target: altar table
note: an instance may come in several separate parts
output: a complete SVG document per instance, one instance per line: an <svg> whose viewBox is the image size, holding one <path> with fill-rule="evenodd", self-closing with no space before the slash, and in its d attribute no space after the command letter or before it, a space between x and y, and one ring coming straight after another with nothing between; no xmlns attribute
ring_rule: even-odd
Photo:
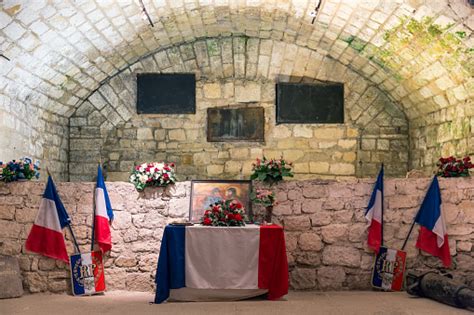
<svg viewBox="0 0 474 315"><path fill-rule="evenodd" d="M162 303L168 299L189 301L198 300L212 300L245 298L266 293L269 300L277 300L288 293L288 266L283 228L277 225L260 226L250 225L243 227L213 227L197 225L193 226L175 226L169 225L165 228L162 240L155 281L157 285L155 299L155 303Z"/></svg>

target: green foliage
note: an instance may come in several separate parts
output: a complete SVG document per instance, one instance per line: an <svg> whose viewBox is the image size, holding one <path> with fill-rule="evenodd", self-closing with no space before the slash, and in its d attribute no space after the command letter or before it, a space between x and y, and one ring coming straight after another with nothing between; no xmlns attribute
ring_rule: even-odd
<svg viewBox="0 0 474 315"><path fill-rule="evenodd" d="M283 159L272 159L268 160L264 156L262 160L258 159L253 165L253 172L250 177L251 180L259 180L271 185L278 182L283 180L283 177L294 177L291 169L292 163L288 163Z"/></svg>

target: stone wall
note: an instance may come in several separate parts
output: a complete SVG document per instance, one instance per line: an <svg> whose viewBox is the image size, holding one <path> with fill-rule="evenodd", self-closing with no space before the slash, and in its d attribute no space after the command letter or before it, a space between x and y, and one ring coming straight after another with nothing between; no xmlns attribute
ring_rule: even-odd
<svg viewBox="0 0 474 315"><path fill-rule="evenodd" d="M4 95L0 87L0 161L5 163L14 159L18 159L26 156L40 161L40 167L44 168L40 172L45 179L45 168L48 167L51 173L57 178L63 180L68 180L68 162L69 136L69 119L63 116L46 111L32 105L42 101L47 102L47 98L43 95L33 92L27 92L14 98L10 98L6 93ZM9 90L16 91L17 86L7 81Z"/></svg>
<svg viewBox="0 0 474 315"><path fill-rule="evenodd" d="M251 163L258 157L282 157L294 162L296 178L336 178L346 176L372 176L376 173L381 162L385 163L388 175L405 176L408 163L408 123L402 110L379 89L345 65L331 58L325 57L316 50L272 40L235 36L216 39L199 40L156 52L140 60L105 83L82 104L70 119L70 167L71 181L93 180L97 161L107 162L108 180L126 180L132 167L137 164L157 160L166 160L175 162L183 179L208 178L247 178L251 171ZM345 124L275 124L275 82L300 82L334 81L344 83L345 101ZM136 115L136 74L142 72L191 72L196 74L196 115ZM210 143L206 141L207 108L225 106L255 107L265 108L265 142L226 142Z"/></svg>
<svg viewBox="0 0 474 315"><path fill-rule="evenodd" d="M373 180L360 180L346 181L288 181L276 186L278 205L274 210L276 216L273 221L284 224L292 289L328 290L343 289L370 289L370 273L374 255L367 249L364 213L372 188ZM181 181L175 187L166 189L148 189L143 193L138 193L131 184L114 182L107 185L116 217L112 226L113 249L105 261L108 290L125 290L150 291L154 289L154 275L164 226L171 221L188 216L190 183ZM19 257L25 289L30 292L64 292L70 290L68 267L63 263L25 252L24 243L36 215L44 187L43 183L29 182L0 185L0 254L13 255ZM440 179L443 203L453 263L452 273L455 277L474 285L474 250L474 178ZM418 179L385 179L385 242L389 246L399 249L429 184L430 178ZM82 250L86 251L90 249L92 199L93 183L59 183L58 190L64 203L71 216L75 231ZM438 259L420 253L414 246L418 228L416 227L407 247L408 255L407 270L424 270L441 267ZM68 251L73 253L69 235L66 231Z"/></svg>
<svg viewBox="0 0 474 315"><path fill-rule="evenodd" d="M467 156L474 156L474 92L456 89L456 94L451 91L447 91L449 102L451 104L457 101L461 103L456 106L451 106L430 114L426 116L424 120L418 119L410 122L410 128L409 136L411 153L409 169L424 169L428 171L435 169L439 158L442 157L455 156L459 158Z"/></svg>

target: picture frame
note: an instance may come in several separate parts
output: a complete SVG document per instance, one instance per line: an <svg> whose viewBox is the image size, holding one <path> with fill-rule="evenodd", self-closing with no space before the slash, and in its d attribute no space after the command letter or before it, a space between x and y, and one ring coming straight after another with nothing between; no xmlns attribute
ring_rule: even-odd
<svg viewBox="0 0 474 315"><path fill-rule="evenodd" d="M252 180L191 180L191 188L189 217L189 221L195 223L199 223L205 211L209 206L211 204L219 200L234 199L240 202L245 208L246 214L249 220L253 214L251 204L250 195L252 191Z"/></svg>

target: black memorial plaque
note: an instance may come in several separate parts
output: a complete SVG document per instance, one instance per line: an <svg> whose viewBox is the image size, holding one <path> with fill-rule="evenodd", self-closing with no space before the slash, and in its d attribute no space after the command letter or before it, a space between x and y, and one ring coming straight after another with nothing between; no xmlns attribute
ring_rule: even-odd
<svg viewBox="0 0 474 315"><path fill-rule="evenodd" d="M260 108L208 108L207 140L210 142L235 141L264 141L264 109L260 107Z"/></svg>
<svg viewBox="0 0 474 315"><path fill-rule="evenodd" d="M195 74L179 73L181 74L169 74L143 73L137 75L137 114L194 114L196 111L196 85Z"/></svg>
<svg viewBox="0 0 474 315"><path fill-rule="evenodd" d="M296 83L280 83L276 85L276 123L344 123L344 88L342 83L329 82L327 83L304 84Z"/></svg>

